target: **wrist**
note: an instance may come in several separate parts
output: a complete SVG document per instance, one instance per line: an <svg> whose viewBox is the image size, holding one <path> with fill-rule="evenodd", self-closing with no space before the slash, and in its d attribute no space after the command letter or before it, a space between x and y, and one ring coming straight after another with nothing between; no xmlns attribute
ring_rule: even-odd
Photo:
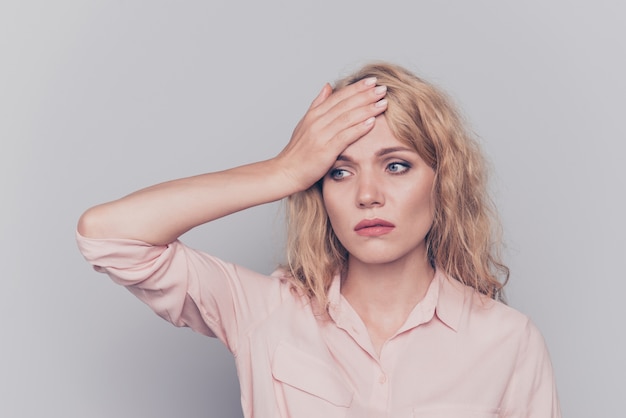
<svg viewBox="0 0 626 418"><path fill-rule="evenodd" d="M285 193L284 198L292 194L306 190L314 184L316 180L310 180L310 176L306 176L307 170L303 167L298 165L291 159L279 156L267 161L269 162L270 168L276 177L274 180L281 185Z"/></svg>

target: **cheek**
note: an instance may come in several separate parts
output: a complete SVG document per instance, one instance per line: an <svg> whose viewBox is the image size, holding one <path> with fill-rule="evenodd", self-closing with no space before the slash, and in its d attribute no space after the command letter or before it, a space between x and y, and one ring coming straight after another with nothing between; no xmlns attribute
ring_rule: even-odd
<svg viewBox="0 0 626 418"><path fill-rule="evenodd" d="M433 217L434 219L435 209L435 201L432 195L432 191L428 190L425 194L420 200L420 201L416 203L426 212L427 212L432 221Z"/></svg>
<svg viewBox="0 0 626 418"><path fill-rule="evenodd" d="M407 189L407 195L411 197L408 203L405 207L412 216L416 216L421 219L421 223L427 222L430 226L434 222L435 210L436 207L433 190L433 186L431 182L426 182L408 191Z"/></svg>
<svg viewBox="0 0 626 418"><path fill-rule="evenodd" d="M338 236L341 235L341 231L342 225L346 224L348 221L343 219L342 215L347 213L345 206L345 195L343 200L341 194L331 188L323 188L322 195L324 207L333 229Z"/></svg>
<svg viewBox="0 0 626 418"><path fill-rule="evenodd" d="M331 220L335 218L335 214L339 212L338 209L339 204L338 203L336 198L331 194L333 193L323 193L323 202L326 212Z"/></svg>

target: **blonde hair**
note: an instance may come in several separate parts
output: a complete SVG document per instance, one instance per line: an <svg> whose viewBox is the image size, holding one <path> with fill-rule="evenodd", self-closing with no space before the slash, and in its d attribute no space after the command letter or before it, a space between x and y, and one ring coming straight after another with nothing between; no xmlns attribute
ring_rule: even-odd
<svg viewBox="0 0 626 418"><path fill-rule="evenodd" d="M433 86L399 66L386 63L374 63L335 83L335 91L368 77L377 77L378 84L387 86L388 105L385 115L389 128L397 139L414 148L423 160L435 170L433 193L435 207L434 222L426 237L430 264L457 280L494 299L503 299L502 289L509 277L509 270L500 260L500 232L495 211L487 193L486 165L477 143L464 126L462 119L446 95ZM333 231L323 203L321 180L308 189L290 196L287 201L287 268L298 286L322 306L327 306L327 293L334 275L346 268L348 254Z"/></svg>

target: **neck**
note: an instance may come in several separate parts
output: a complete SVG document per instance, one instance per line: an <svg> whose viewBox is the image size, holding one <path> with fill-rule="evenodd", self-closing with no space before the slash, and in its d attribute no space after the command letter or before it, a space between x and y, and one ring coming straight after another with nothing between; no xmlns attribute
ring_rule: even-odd
<svg viewBox="0 0 626 418"><path fill-rule="evenodd" d="M398 260L392 263L378 264L367 264L350 256L348 262L348 268L342 283L341 294L359 311L366 315L407 315L424 296L434 276L434 270L424 255L419 262L413 258L406 260Z"/></svg>
<svg viewBox="0 0 626 418"><path fill-rule="evenodd" d="M384 343L395 334L405 321L417 303L423 299L434 276L434 270L428 262L425 255L419 259L424 262L417 262L416 258L384 264L368 264L354 258L350 257L348 261L348 268L341 287L341 292L361 318L368 331L376 355L380 356Z"/></svg>

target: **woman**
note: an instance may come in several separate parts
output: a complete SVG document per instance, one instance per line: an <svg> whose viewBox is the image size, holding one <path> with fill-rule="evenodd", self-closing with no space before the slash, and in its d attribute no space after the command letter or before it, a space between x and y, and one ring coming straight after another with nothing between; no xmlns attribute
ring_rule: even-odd
<svg viewBox="0 0 626 418"><path fill-rule="evenodd" d="M241 387L243 409L245 417L560 417L551 365L542 336L528 318L497 301L509 273L494 250L493 219L486 196L484 166L479 150L442 93L400 67L383 63L370 65L338 83L334 90L326 84L303 118L285 149L273 159L227 170L160 184L88 210L79 220L78 239L82 253L95 267L126 287L169 322L221 339L235 356ZM287 266L267 277L186 247L176 239L188 229L231 213L287 197L289 229Z"/></svg>

